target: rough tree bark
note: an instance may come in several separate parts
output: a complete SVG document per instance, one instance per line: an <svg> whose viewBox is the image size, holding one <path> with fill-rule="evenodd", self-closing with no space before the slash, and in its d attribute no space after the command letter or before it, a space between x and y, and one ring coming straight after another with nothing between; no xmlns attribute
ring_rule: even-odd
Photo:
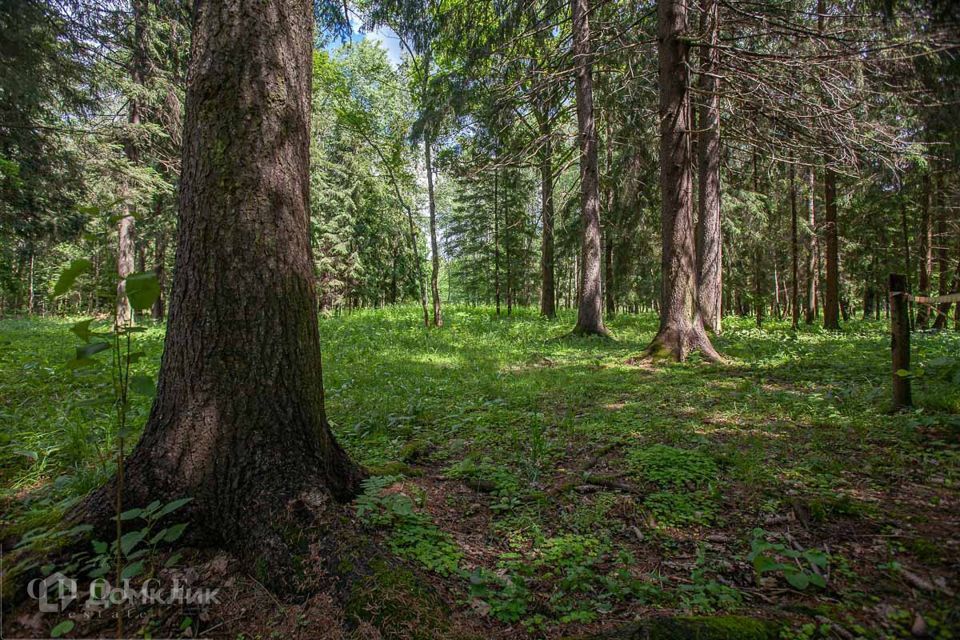
<svg viewBox="0 0 960 640"><path fill-rule="evenodd" d="M808 258L806 268L806 290L805 323L809 325L813 323L817 315L817 311L819 268L819 249L815 199L815 175L814 170L811 166L808 170Z"/></svg>
<svg viewBox="0 0 960 640"><path fill-rule="evenodd" d="M685 0L658 0L658 14L660 153L661 225L662 241L662 280L659 330L646 352L653 357L668 356L681 361L690 353L698 350L709 360L720 360L705 331L698 309L696 281L697 277L692 180L693 163L690 136L689 49L685 34L687 26L687 9Z"/></svg>
<svg viewBox="0 0 960 640"><path fill-rule="evenodd" d="M573 29L573 50L575 70L575 86L580 154L582 238L581 257L581 274L577 323L573 333L582 334L608 335L602 316L601 265L601 235L599 211L599 182L597 140L593 100L592 59L592 49L589 22L589 0L571 0Z"/></svg>
<svg viewBox="0 0 960 640"><path fill-rule="evenodd" d="M826 248L825 275L826 282L824 300L824 329L839 330L840 309L839 298L839 268L838 233L836 194L836 174L829 166L825 171L824 187L825 191L824 205L825 211L824 231Z"/></svg>
<svg viewBox="0 0 960 640"><path fill-rule="evenodd" d="M701 49L698 88L704 98L699 111L698 168L699 222L697 228L697 284L699 312L705 329L720 334L722 327L722 242L720 218L721 202L720 163L720 121L718 83L717 76L720 52L717 46L719 33L717 0L709 0L701 15L701 30L708 34L707 46Z"/></svg>
<svg viewBox="0 0 960 640"><path fill-rule="evenodd" d="M429 217L432 267L431 274L431 290L433 314L433 326L442 328L443 322L439 289L439 257L436 224L436 208L433 175L432 152L432 136L428 134L424 138L425 156L425 168L427 176Z"/></svg>
<svg viewBox="0 0 960 640"><path fill-rule="evenodd" d="M252 566L256 576L278 589L295 588L297 559L311 540L324 540L325 527L335 520L333 502L349 500L357 493L362 474L331 435L324 409L314 269L308 234L309 122L313 12L309 0L212 0L196 3L180 189L176 266L157 396L141 438L123 466L123 508L192 495L187 511L196 538L231 549ZM116 477L80 506L80 516L99 524L113 513Z"/></svg>

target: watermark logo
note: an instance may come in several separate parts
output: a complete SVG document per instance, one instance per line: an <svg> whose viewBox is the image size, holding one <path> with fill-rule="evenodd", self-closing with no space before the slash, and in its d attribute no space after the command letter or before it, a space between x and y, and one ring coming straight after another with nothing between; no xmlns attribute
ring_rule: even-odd
<svg viewBox="0 0 960 640"><path fill-rule="evenodd" d="M29 597L38 600L38 610L45 613L64 611L77 597L77 585L76 581L59 572L54 572L45 578L31 580L28 584L27 589Z"/></svg>
<svg viewBox="0 0 960 640"><path fill-rule="evenodd" d="M156 579L145 580L138 588L132 586L129 579L124 579L121 585L113 585L102 577L91 582L88 591L82 593L78 592L77 581L57 572L42 579L31 580L27 587L28 595L37 601L39 611L46 613L63 612L75 601L84 596L83 609L88 612L99 611L118 605L180 605L205 606L218 603L219 588L194 587L183 584L175 578L169 588L165 587Z"/></svg>

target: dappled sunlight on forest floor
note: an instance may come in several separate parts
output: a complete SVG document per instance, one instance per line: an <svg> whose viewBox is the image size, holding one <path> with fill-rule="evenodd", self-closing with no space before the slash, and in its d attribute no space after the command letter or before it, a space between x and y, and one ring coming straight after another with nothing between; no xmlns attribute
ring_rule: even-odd
<svg viewBox="0 0 960 640"><path fill-rule="evenodd" d="M751 320L729 319L714 345L731 360L726 364L629 362L641 352L657 329L654 315L618 316L609 323L616 340L561 338L574 323L571 314L549 322L526 310L498 319L491 310L449 307L443 330L424 331L414 307L399 307L321 320L327 411L339 441L374 474L353 512L359 526L403 559L410 572L433 587L388 597L375 607L339 610L328 600L272 604L241 567L202 554L190 556L201 574L215 564L239 590L228 607L262 606L257 623L290 636L331 615L389 625L424 629L438 598L447 624L435 637L575 636L657 615L714 615L725 624L750 626L741 614L785 626L789 638L806 638L803 624L833 625L842 637L883 633L896 638L924 626L934 637L957 625L958 523L960 392L953 381L960 338L955 332L915 336L916 361L924 374L915 381L916 412L890 414L889 340L882 322L850 322L839 335L804 327L796 335L780 322L755 330ZM62 366L73 344L66 321L0 321L0 371L5 549L31 529L52 525L72 502L103 481L113 466L100 458L113 439L105 407L89 403L110 382L104 371L67 371ZM162 331L153 327L139 338L147 355L136 365L151 374L157 367ZM143 425L150 401L135 401L133 424Z"/></svg>

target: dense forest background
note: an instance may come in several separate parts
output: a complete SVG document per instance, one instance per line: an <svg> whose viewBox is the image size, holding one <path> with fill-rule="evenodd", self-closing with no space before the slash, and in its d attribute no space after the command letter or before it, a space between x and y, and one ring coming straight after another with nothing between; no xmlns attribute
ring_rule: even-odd
<svg viewBox="0 0 960 640"><path fill-rule="evenodd" d="M923 637L950 640L960 628L960 491L960 5L946 0L349 0L2 0L0 8L0 592L4 635L104 637L501 638L780 640ZM220 602L160 602L147 591L169 584L224 591ZM123 598L91 603L112 581Z"/></svg>
<svg viewBox="0 0 960 640"><path fill-rule="evenodd" d="M577 307L582 280L580 172L570 17L561 5L534 2L504 5L477 3L351 5L352 30L341 17L328 19L314 55L311 165L312 241L323 311L332 312L437 297L441 303L493 304L504 313L542 301L548 269L556 306ZM719 165L722 313L780 318L794 312L812 323L827 305L828 283L835 278L840 315L879 315L886 310L886 273L906 272L914 292L955 292L959 283L956 92L960 73L953 4L843 2L707 3L690 8L691 113L696 116L691 145L709 148ZM2 9L4 66L0 128L0 237L0 313L11 314L106 312L114 308L116 272L156 271L166 293L172 267L184 91L190 34L189 6L181 2L141 0L127 5L11 0ZM658 308L660 287L656 19L652 4L599 3L589 11L602 253L601 283L606 314ZM50 294L61 269L78 257L92 260L92 274L74 294L53 301ZM923 305L915 310L920 327L948 325L947 308L934 315ZM711 145L707 138L711 105L717 108L719 143ZM151 314L163 318L163 297Z"/></svg>

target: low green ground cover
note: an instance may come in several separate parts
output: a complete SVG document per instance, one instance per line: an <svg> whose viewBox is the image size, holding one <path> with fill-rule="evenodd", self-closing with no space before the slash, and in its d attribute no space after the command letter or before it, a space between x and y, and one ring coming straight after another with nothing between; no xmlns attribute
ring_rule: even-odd
<svg viewBox="0 0 960 640"><path fill-rule="evenodd" d="M574 321L568 312L549 322L526 310L499 319L488 309L448 308L443 330L424 331L414 308L400 307L322 319L326 406L337 437L375 476L357 509L359 519L384 536L396 554L421 567L458 597L457 606L507 627L556 636L576 627L655 612L744 614L781 620L788 638L845 637L901 637L921 621L933 637L948 638L958 622L956 610L960 463L960 335L952 332L914 335L916 411L890 414L889 343L885 323L852 321L837 335L806 326L796 333L779 321L756 330L749 319L729 319L714 345L730 359L722 365L636 361L657 327L654 315L621 315L608 322L616 340L563 337ZM4 545L12 545L26 533L54 525L64 511L112 473L116 433L109 407L111 383L106 367L65 368L77 342L69 320L0 320L0 491ZM163 328L152 326L134 338L143 355L134 365L134 374L156 375ZM151 401L146 394L132 401L129 423L140 428Z"/></svg>

